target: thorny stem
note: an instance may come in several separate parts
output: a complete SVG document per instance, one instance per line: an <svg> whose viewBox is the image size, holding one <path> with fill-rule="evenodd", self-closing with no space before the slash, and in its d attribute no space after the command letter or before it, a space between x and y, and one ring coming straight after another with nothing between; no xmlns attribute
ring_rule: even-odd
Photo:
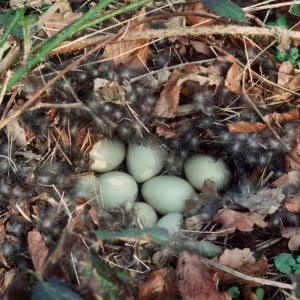
<svg viewBox="0 0 300 300"><path fill-rule="evenodd" d="M0 40L0 47L1 49L7 39L9 35L14 28L17 24L19 20L24 14L26 10L26 7L24 7L22 8L17 10L15 15L13 19L11 24L10 25L5 31L3 35Z"/></svg>
<svg viewBox="0 0 300 300"><path fill-rule="evenodd" d="M129 10L135 9L145 4L152 2L152 0L141 0L132 3L124 7L118 9L112 12L108 13L101 17L97 18L94 19L82 25L76 32L80 32L80 31L85 29L96 25L102 22L115 16L123 13Z"/></svg>

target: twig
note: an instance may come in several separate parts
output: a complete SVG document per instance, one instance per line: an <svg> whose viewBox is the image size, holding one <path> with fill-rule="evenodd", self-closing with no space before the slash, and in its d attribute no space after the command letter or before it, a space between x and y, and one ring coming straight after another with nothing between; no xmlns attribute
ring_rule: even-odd
<svg viewBox="0 0 300 300"><path fill-rule="evenodd" d="M290 6L298 4L300 4L300 1L291 1L287 2L279 3L267 5L263 5L256 7L249 7L243 8L243 11L248 13L249 12L257 11L262 10L266 10L274 8L282 7L286 6Z"/></svg>
<svg viewBox="0 0 300 300"><path fill-rule="evenodd" d="M281 26L279 31L276 26L270 27L252 27L248 26L228 25L216 25L214 26L208 26L177 28L160 29L156 29L141 31L133 32L128 35L123 36L117 41L131 41L147 39L165 38L175 36L188 36L211 35L255 35L266 36L279 37L279 41L282 34L282 30ZM290 39L296 40L300 39L300 31L295 31L285 30L289 35Z"/></svg>
<svg viewBox="0 0 300 300"><path fill-rule="evenodd" d="M77 108L81 108L84 106L80 103L40 103L35 106L30 108L29 110L32 111L42 108L61 108L68 109Z"/></svg>
<svg viewBox="0 0 300 300"><path fill-rule="evenodd" d="M204 257L201 257L205 262L214 267L218 269L233 275L237 277L250 282L254 282L259 284L262 285L272 286L285 289L293 290L293 285L264 279L251 276L243 274L244 273L239 272L215 262Z"/></svg>

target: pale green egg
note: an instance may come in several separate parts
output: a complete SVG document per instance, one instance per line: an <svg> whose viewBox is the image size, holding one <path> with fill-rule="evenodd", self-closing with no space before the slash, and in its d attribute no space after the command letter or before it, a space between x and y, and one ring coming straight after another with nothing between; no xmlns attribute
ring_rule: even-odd
<svg viewBox="0 0 300 300"><path fill-rule="evenodd" d="M161 172L164 166L166 159L167 153L163 150L158 148L158 146L147 147L140 145L134 144L130 144L127 151L126 162L128 171L139 184L155 176Z"/></svg>
<svg viewBox="0 0 300 300"><path fill-rule="evenodd" d="M118 138L110 139L104 138L94 144L89 154L89 159L92 163L90 169L95 172L100 173L111 171L118 167L123 161L125 157L125 146L123 142Z"/></svg>
<svg viewBox="0 0 300 300"><path fill-rule="evenodd" d="M172 234L179 232L179 230L183 215L179 213L171 213L164 216L159 220L155 226L157 228L164 228L166 229Z"/></svg>
<svg viewBox="0 0 300 300"><path fill-rule="evenodd" d="M134 205L136 212L138 218L144 228L153 228L157 222L158 218L156 213L154 209L149 205L146 203L142 202L138 202L134 204Z"/></svg>
<svg viewBox="0 0 300 300"><path fill-rule="evenodd" d="M158 212L162 214L175 213L183 213L185 209L185 204L186 200L190 200L194 198L196 194L194 189L189 182L181 178L174 176L164 175L166 176L158 176L150 179L143 184L141 192L144 200L150 205Z"/></svg>
<svg viewBox="0 0 300 300"><path fill-rule="evenodd" d="M99 183L97 179L98 178L93 175L87 175L89 176L84 176L77 179L74 186L75 193L76 197L82 197L88 200L95 198L96 198L97 194L99 195Z"/></svg>
<svg viewBox="0 0 300 300"><path fill-rule="evenodd" d="M138 187L136 181L129 175L125 173L116 171L112 171L101 175L97 178L98 180L100 191L99 197L100 205L104 207L104 208L117 206L126 202L131 202L131 203L135 201L138 193Z"/></svg>
<svg viewBox="0 0 300 300"><path fill-rule="evenodd" d="M227 187L231 181L231 173L228 167L225 163L221 158L217 159L217 160L211 156L205 155L196 154L191 156L192 157L187 158L184 164L184 169L185 175L190 183L197 189L200 191L202 190L202 186L204 182L207 178L215 182L218 190L221 190Z"/></svg>

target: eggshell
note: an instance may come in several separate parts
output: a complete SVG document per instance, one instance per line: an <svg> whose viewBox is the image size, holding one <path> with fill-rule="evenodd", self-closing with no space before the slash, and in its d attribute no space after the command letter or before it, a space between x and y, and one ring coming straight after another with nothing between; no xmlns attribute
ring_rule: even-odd
<svg viewBox="0 0 300 300"><path fill-rule="evenodd" d="M186 159L184 165L184 169L185 175L190 183L197 189L200 191L202 190L202 186L205 180L208 178L212 181L214 181L216 185L218 190L221 190L227 187L231 181L231 173L228 167L225 163L221 158L217 159L217 160L211 156L205 155L196 154Z"/></svg>
<svg viewBox="0 0 300 300"><path fill-rule="evenodd" d="M134 179L129 175L125 173L116 171L111 171L113 172L108 172L99 176L98 180L100 187L100 193L99 200L101 204L103 204L104 208L110 207L117 206L125 202L134 202L136 199L138 191L138 186Z"/></svg>
<svg viewBox="0 0 300 300"><path fill-rule="evenodd" d="M100 173L111 171L118 167L123 161L125 157L125 146L123 142L118 138L112 139L104 138L99 141L93 145L92 149L89 153L89 158L92 163L90 169L95 172Z"/></svg>
<svg viewBox="0 0 300 300"><path fill-rule="evenodd" d="M179 213L171 213L164 216L159 220L155 226L157 228L166 228L172 234L179 232L179 229L183 215Z"/></svg>
<svg viewBox="0 0 300 300"><path fill-rule="evenodd" d="M126 162L128 171L139 184L155 176L161 172L164 166L166 159L167 152L163 150L156 147L158 146L147 147L140 145L134 144L130 144L127 151Z"/></svg>
<svg viewBox="0 0 300 300"><path fill-rule="evenodd" d="M136 213L139 220L144 228L153 228L157 222L158 218L156 213L154 209L149 205L146 203L142 202L138 202L134 204L135 210L136 208Z"/></svg>
<svg viewBox="0 0 300 300"><path fill-rule="evenodd" d="M150 179L143 184L141 192L144 200L150 205L158 212L162 214L175 213L180 213L184 212L185 208L185 204L186 200L194 198L196 193L193 187L185 180L181 178L174 176L164 175L166 176L158 176Z"/></svg>

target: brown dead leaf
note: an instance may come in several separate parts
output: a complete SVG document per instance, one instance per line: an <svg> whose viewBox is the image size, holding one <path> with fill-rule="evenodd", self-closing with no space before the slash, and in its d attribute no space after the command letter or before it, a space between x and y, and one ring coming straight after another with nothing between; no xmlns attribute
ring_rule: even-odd
<svg viewBox="0 0 300 300"><path fill-rule="evenodd" d="M35 228L32 231L28 232L28 236L27 237L29 252L36 272L42 272L44 268L46 260L48 256L49 251L39 231Z"/></svg>
<svg viewBox="0 0 300 300"><path fill-rule="evenodd" d="M236 248L231 250L226 249L223 253L219 258L214 258L213 260L224 266L228 267L234 270L250 276L257 277L261 277L265 275L268 271L268 262L267 258L263 255L258 261L254 258L253 254L249 248L241 249ZM220 282L223 284L249 283L249 282L233 275L233 274L216 269ZM251 285L257 285L255 284L251 283Z"/></svg>
<svg viewBox="0 0 300 300"><path fill-rule="evenodd" d="M281 236L285 238L290 239L288 243L288 247L291 251L295 251L299 249L300 245L300 228L290 227L286 227L285 229L281 221L280 226L280 230Z"/></svg>
<svg viewBox="0 0 300 300"><path fill-rule="evenodd" d="M14 269L12 269L10 270L6 272L5 272L3 285L1 286L3 286L3 290L9 287L16 275L16 270Z"/></svg>
<svg viewBox="0 0 300 300"><path fill-rule="evenodd" d="M126 65L138 68L140 67L144 68L146 64L148 56L149 50L149 45L147 45L148 40L144 40L130 41L111 44L106 46L104 52L103 57L111 60L115 65L126 64ZM134 26L139 22L145 20L145 11L146 13L145 6L138 14L138 18L132 20L130 23L131 28L126 29L126 34L130 34L130 32L139 31L143 31L148 29L147 23L145 22L137 26Z"/></svg>
<svg viewBox="0 0 300 300"><path fill-rule="evenodd" d="M44 24L44 29L47 33L49 37L51 37L55 35L64 28L66 27L82 16L82 13L74 13L70 11L69 11L65 13L54 13L51 18L48 19Z"/></svg>
<svg viewBox="0 0 300 300"><path fill-rule="evenodd" d="M96 224L98 227L99 229L100 227L100 223L99 219L98 214L94 206L91 206L90 210L89 211L91 217L95 225Z"/></svg>
<svg viewBox="0 0 300 300"><path fill-rule="evenodd" d="M206 19L206 17L194 16L186 16L186 20L192 24L190 25L204 26L210 26L214 23L213 22L210 18L209 20L209 15ZM188 11L195 13L207 14L207 8L199 1L200 2L196 2L190 3L188 4L184 11L186 12L190 12Z"/></svg>
<svg viewBox="0 0 300 300"><path fill-rule="evenodd" d="M176 269L177 281L176 285L179 292L183 300L231 300L230 292L219 292L217 284L218 280L217 272L205 262L201 258L199 255L193 254L184 251L180 253L178 263Z"/></svg>
<svg viewBox="0 0 300 300"><path fill-rule="evenodd" d="M193 81L197 82L201 85L204 85L206 83L217 86L221 83L222 79L212 74L212 76L207 76L199 75L196 73L190 73L188 74L179 72L179 69L174 69L168 82L164 86L164 88L160 95L160 97L154 109L153 115L157 117L172 118L176 116L178 109L181 88L182 84L187 81Z"/></svg>
<svg viewBox="0 0 300 300"><path fill-rule="evenodd" d="M147 300L156 299L161 300L175 298L177 294L174 290L174 285L176 278L174 269L170 267L171 268L165 268L152 272L147 281L140 285L138 299L141 300Z"/></svg>
<svg viewBox="0 0 300 300"><path fill-rule="evenodd" d="M243 196L238 200L238 204L249 209L249 211L258 213L259 214L263 215L272 214L276 212L280 206L282 201L285 199L285 195L283 193L282 187L270 189L267 188L263 189L258 192L253 193Z"/></svg>
<svg viewBox="0 0 300 300"><path fill-rule="evenodd" d="M205 196L218 196L217 187L214 181L211 181L208 177L204 182L202 186L202 195Z"/></svg>
<svg viewBox="0 0 300 300"><path fill-rule="evenodd" d="M19 119L20 118L14 118L6 127L7 133L8 133L12 141L16 143L18 146L22 148L26 146L27 145L26 134L24 128L20 126ZM16 110L12 109L8 112L7 117L10 117L15 111Z"/></svg>
<svg viewBox="0 0 300 300"><path fill-rule="evenodd" d="M227 76L225 82L225 86L234 93L239 95L241 83L242 78L241 73L239 66L235 63L233 63L230 68L227 74Z"/></svg>
<svg viewBox="0 0 300 300"><path fill-rule="evenodd" d="M9 268L9 266L5 257L2 250L0 248L0 260L5 267L8 268Z"/></svg>
<svg viewBox="0 0 300 300"><path fill-rule="evenodd" d="M116 104L119 104L124 105L127 103L125 98L126 98L125 92L118 82L112 82L107 85L101 88L100 90L102 94L102 95L106 102L112 102Z"/></svg>
<svg viewBox="0 0 300 300"><path fill-rule="evenodd" d="M248 133L262 131L266 129L267 125L264 123L259 122L255 123L251 123L242 121L235 123L227 124L230 133ZM264 120L271 125L275 125L279 126L284 123L295 119L298 119L300 115L299 112L299 108L296 108L286 113L272 113L265 116L264 115Z"/></svg>
<svg viewBox="0 0 300 300"><path fill-rule="evenodd" d="M241 288L241 290L243 297L244 300L258 300L257 296L254 293L251 289L250 286L246 285L243 285Z"/></svg>
<svg viewBox="0 0 300 300"><path fill-rule="evenodd" d="M191 39L190 43L193 47L197 53L202 53L208 56L210 56L212 52L208 45L206 43L198 41L192 40Z"/></svg>
<svg viewBox="0 0 300 300"><path fill-rule="evenodd" d="M295 140L295 144L293 148L288 155L285 156L285 165L286 169L289 173L291 171L295 171L299 172L300 168L300 137L299 137Z"/></svg>
<svg viewBox="0 0 300 300"><path fill-rule="evenodd" d="M253 231L253 226L256 225L262 228L266 227L267 223L262 220L266 217L253 212L249 213L239 212L234 210L228 209L224 209L221 213L217 215L214 219L216 223L222 224L222 228L219 230L229 229L231 228L236 229L247 232L249 231Z"/></svg>
<svg viewBox="0 0 300 300"><path fill-rule="evenodd" d="M285 202L286 207L289 212L296 213L300 213L300 193L297 193L294 197L288 198Z"/></svg>

